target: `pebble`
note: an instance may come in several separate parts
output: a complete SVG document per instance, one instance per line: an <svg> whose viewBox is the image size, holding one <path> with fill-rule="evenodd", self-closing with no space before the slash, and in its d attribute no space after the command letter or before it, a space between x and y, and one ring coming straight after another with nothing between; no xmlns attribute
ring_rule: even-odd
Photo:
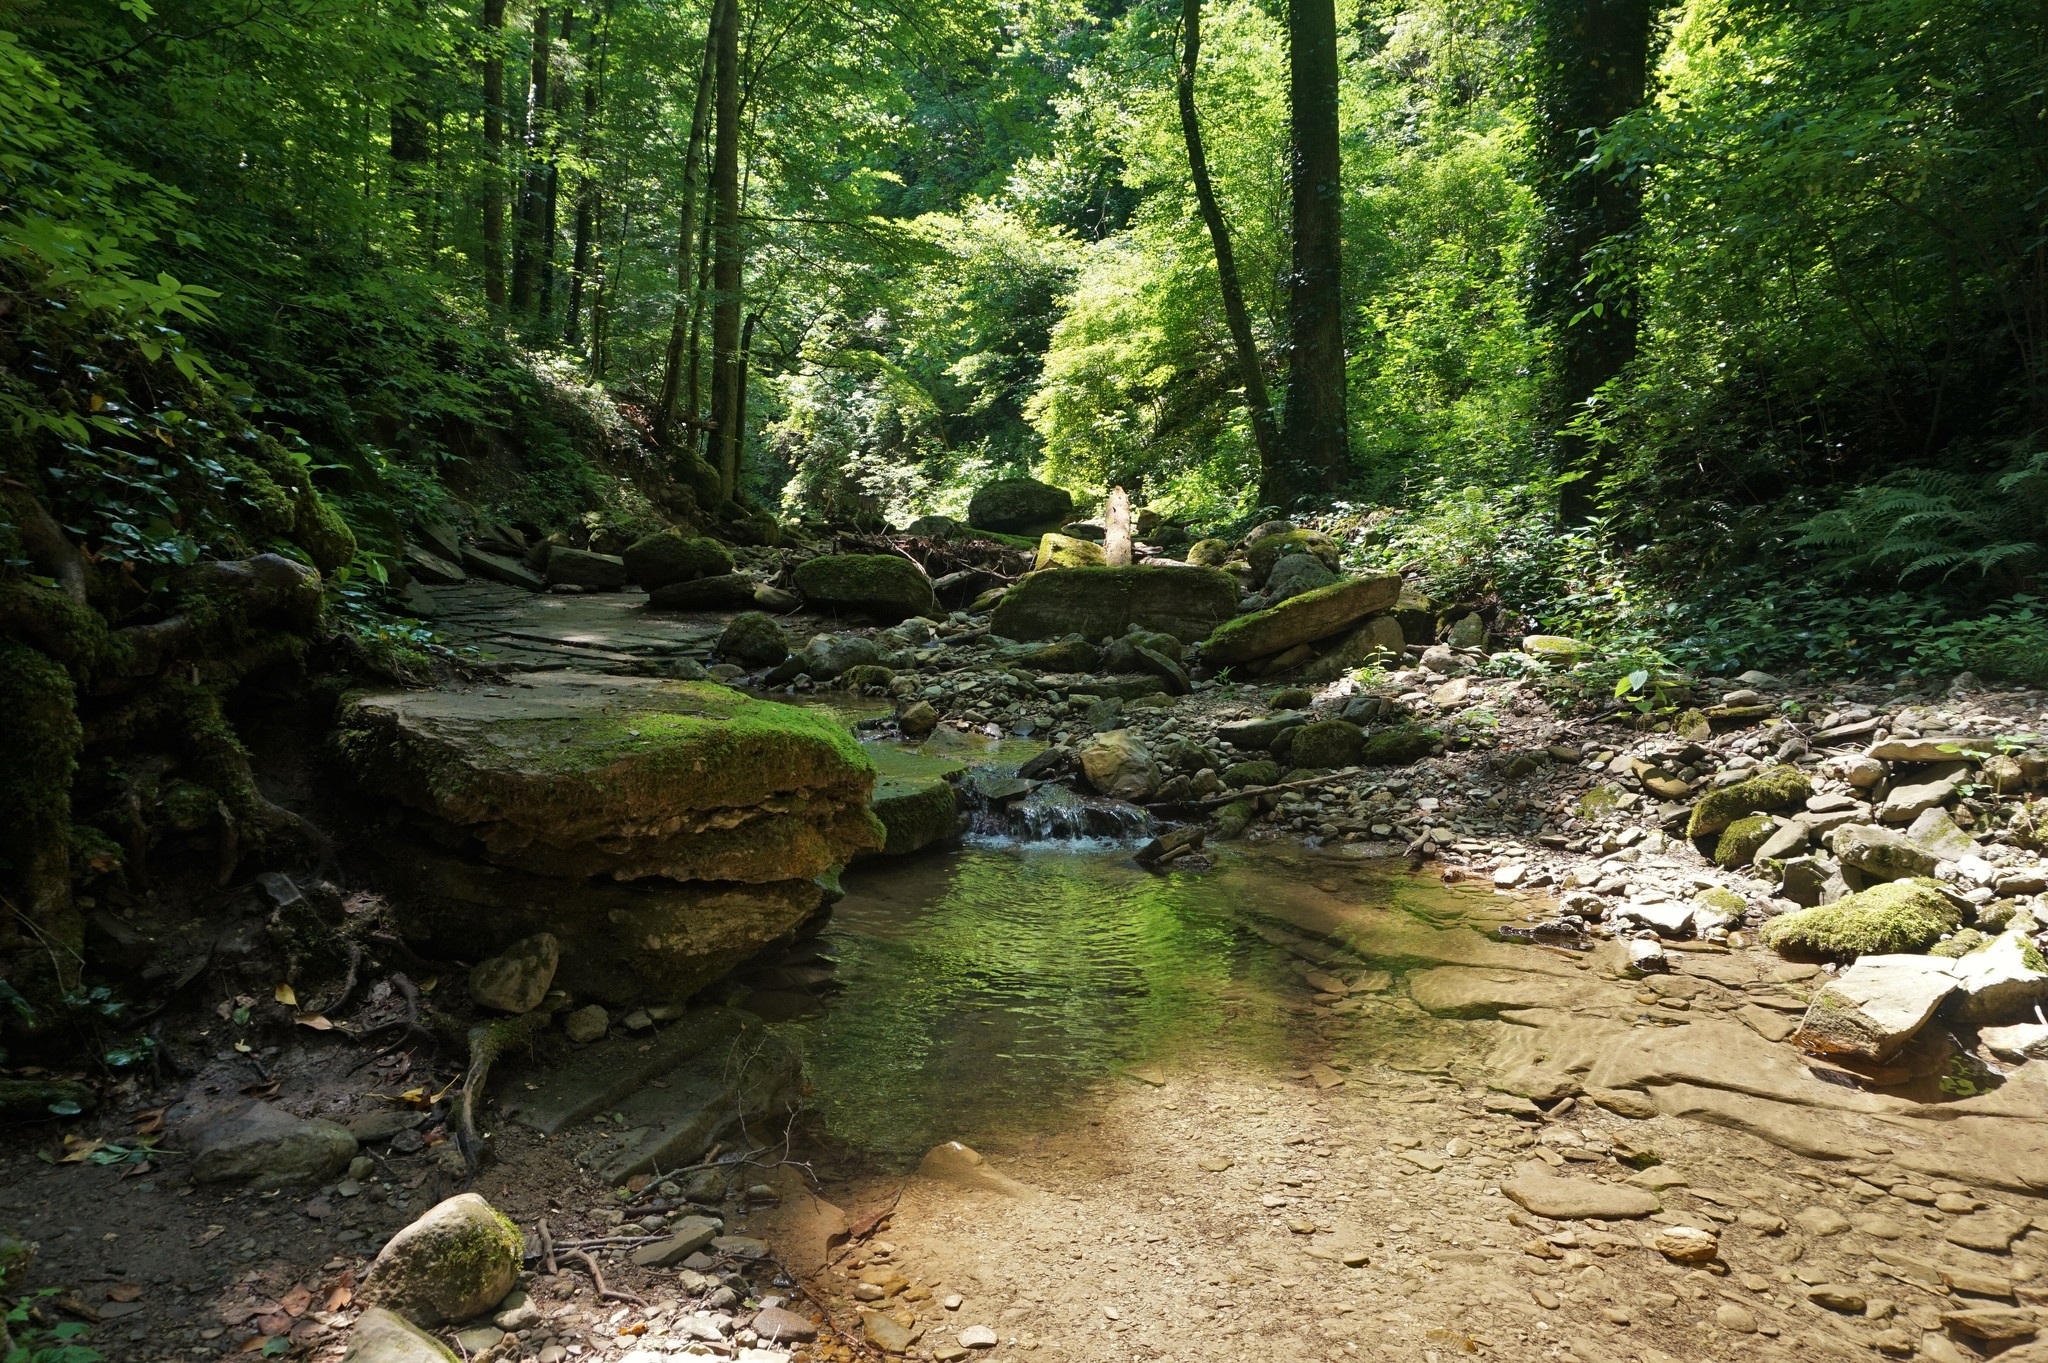
<svg viewBox="0 0 2048 1363"><path fill-rule="evenodd" d="M970 1349L985 1349L995 1347L999 1341L995 1330L985 1325L974 1325L968 1327L961 1332L958 1339L961 1346Z"/></svg>
<svg viewBox="0 0 2048 1363"><path fill-rule="evenodd" d="M1757 1317L1749 1309L1736 1303L1723 1301L1715 1310L1714 1319L1719 1328L1735 1333L1755 1333L1758 1327Z"/></svg>

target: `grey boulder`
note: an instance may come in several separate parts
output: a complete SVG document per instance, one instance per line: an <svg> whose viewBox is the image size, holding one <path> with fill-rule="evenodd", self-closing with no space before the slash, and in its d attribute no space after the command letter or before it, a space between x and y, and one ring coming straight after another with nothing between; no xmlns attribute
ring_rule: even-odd
<svg viewBox="0 0 2048 1363"><path fill-rule="evenodd" d="M243 1183L266 1186L323 1182L339 1174L357 1154L358 1142L345 1126L321 1119L301 1119L261 1101L252 1100L210 1115L185 1133L184 1142L192 1157L192 1175L197 1183Z"/></svg>

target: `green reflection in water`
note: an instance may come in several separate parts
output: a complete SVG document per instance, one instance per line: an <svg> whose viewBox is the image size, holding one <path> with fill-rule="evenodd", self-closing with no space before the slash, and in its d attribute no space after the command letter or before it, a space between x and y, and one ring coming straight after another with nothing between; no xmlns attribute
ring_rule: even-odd
<svg viewBox="0 0 2048 1363"><path fill-rule="evenodd" d="M1220 1038L1242 1056L1277 1061L1286 1053L1286 1033L1270 1000L1301 989L1288 957L1247 932L1241 913L1256 911L1262 876L1247 864L1230 862L1205 875L1152 876L1119 855L1039 848L972 848L892 865L866 865L847 878L848 897L836 907L824 944L838 959L843 992L824 1015L801 1023L814 1105L835 1137L876 1155L912 1155L948 1138L968 1141L1053 1124L1079 1089L1124 1065L1164 1058Z"/></svg>

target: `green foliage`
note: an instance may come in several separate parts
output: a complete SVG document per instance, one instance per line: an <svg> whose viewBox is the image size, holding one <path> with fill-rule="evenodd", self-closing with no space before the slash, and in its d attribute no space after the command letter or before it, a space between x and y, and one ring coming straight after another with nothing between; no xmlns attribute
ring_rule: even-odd
<svg viewBox="0 0 2048 1363"><path fill-rule="evenodd" d="M91 1327L76 1321L48 1322L37 1306L62 1293L62 1289L49 1288L26 1294L6 1314L7 1332L13 1344L3 1363L104 1363L105 1355L85 1343Z"/></svg>
<svg viewBox="0 0 2048 1363"><path fill-rule="evenodd" d="M1944 581L1962 575L2018 587L2031 581L2045 551L2041 536L2048 533L2048 451L2038 451L1993 476L1979 477L1952 469L1906 469L1845 493L1838 506L1802 522L1795 546L1817 551L1825 564L1840 572L1882 575L1901 583L1932 578Z"/></svg>

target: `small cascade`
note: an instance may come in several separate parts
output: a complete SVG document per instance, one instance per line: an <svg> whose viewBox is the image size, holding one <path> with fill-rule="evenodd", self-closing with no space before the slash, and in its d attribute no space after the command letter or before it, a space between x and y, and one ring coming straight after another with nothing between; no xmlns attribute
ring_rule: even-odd
<svg viewBox="0 0 2048 1363"><path fill-rule="evenodd" d="M972 813L969 837L984 842L1132 843L1145 841L1154 835L1153 818L1144 810L1126 803L1082 795L1058 783L1044 783L1017 798L1004 799L999 787L993 793L999 797L978 802Z"/></svg>

